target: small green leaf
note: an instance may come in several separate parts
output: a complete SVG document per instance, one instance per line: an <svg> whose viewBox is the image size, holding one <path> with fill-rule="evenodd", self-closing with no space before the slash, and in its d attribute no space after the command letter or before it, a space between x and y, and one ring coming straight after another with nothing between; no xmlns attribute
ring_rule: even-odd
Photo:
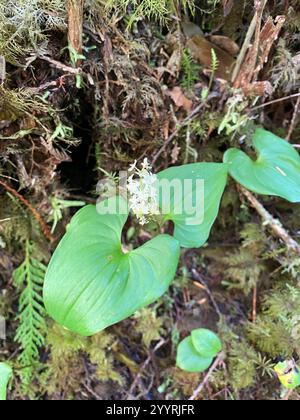
<svg viewBox="0 0 300 420"><path fill-rule="evenodd" d="M8 383L11 378L13 374L12 368L6 363L0 363L0 401L5 401L6 399L7 389Z"/></svg>
<svg viewBox="0 0 300 420"><path fill-rule="evenodd" d="M213 332L209 330L205 329L199 329L192 331L191 335L193 344L195 348L200 355L204 357L210 358L210 357L214 358L222 349L222 344L218 336Z"/></svg>
<svg viewBox="0 0 300 420"><path fill-rule="evenodd" d="M177 365L179 368L188 372L202 372L209 368L213 361L213 358L208 357L208 358L201 356L194 347L192 338L189 336L182 341L179 345L177 351Z"/></svg>
<svg viewBox="0 0 300 420"><path fill-rule="evenodd" d="M253 139L253 143L258 155L258 159L254 161L246 154L242 151L234 148L228 150L224 156L224 162L229 164L229 173L235 180L248 189L258 194L278 196L283 198L293 203L300 202L300 157L297 151L286 141L269 132L258 128Z"/></svg>
<svg viewBox="0 0 300 420"><path fill-rule="evenodd" d="M99 214L95 206L87 206L79 211L72 220L66 234L59 245L52 258L47 271L44 286L44 300L47 311L57 322L74 332L84 336L90 336L130 316L143 307L153 303L166 292L175 274L179 259L180 249L178 241L169 235L159 235L139 248L127 253L122 250L121 235L128 216L126 205L123 199L114 197L106 200L101 205L102 209L109 207L116 210L113 214Z"/></svg>
<svg viewBox="0 0 300 420"><path fill-rule="evenodd" d="M160 209L164 215L165 221L170 220L175 223L174 237L179 241L181 246L187 248L200 247L205 244L218 214L221 200L227 181L228 168L226 164L210 163L197 163L177 167L173 167L159 173L158 177L160 181Z"/></svg>

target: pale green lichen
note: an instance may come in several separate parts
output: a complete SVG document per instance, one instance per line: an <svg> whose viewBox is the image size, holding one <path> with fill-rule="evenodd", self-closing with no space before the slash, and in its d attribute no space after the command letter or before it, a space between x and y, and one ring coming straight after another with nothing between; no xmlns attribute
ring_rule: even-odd
<svg viewBox="0 0 300 420"><path fill-rule="evenodd" d="M2 0L0 3L0 54L4 56L8 62L15 64L19 63L20 59L33 50L35 50L47 41L47 31L54 30L64 30L66 27L67 15L64 0ZM42 48L47 48L45 43Z"/></svg>

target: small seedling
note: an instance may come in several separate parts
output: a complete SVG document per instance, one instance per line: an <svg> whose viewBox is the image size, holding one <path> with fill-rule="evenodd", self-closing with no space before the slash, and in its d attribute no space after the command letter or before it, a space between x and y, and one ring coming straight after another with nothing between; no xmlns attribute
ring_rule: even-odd
<svg viewBox="0 0 300 420"><path fill-rule="evenodd" d="M216 334L209 330L205 329L199 329L192 331L191 335L186 338L179 344L177 352L177 366L181 369L192 373L199 372L203 372L210 367L214 359L222 349L222 345L220 340Z"/></svg>

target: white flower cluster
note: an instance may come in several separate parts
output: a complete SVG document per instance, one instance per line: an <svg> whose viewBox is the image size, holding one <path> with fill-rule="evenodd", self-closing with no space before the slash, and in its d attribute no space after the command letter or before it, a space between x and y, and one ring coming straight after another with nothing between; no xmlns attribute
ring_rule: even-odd
<svg viewBox="0 0 300 420"><path fill-rule="evenodd" d="M159 197L158 184L158 179L156 175L151 172L152 168L149 163L147 158L145 158L142 164L142 168L140 170L137 166L137 161L135 161L133 165L130 166L129 171L131 174L128 180L127 187L129 194L129 207L139 220L140 224L143 225L148 222L148 216L159 214L158 195Z"/></svg>

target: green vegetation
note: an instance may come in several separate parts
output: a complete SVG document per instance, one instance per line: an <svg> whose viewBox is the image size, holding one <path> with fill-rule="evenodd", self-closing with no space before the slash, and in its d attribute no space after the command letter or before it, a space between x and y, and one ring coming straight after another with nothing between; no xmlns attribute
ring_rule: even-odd
<svg viewBox="0 0 300 420"><path fill-rule="evenodd" d="M0 399L20 400L176 400L180 399L249 400L299 399L300 317L299 162L299 52L297 46L300 18L297 0L269 2L255 14L258 2L145 0L67 0L2 0L0 10ZM129 198L125 211L112 214L103 211L111 205L122 204L126 193ZM188 39L182 26L190 21L196 30ZM171 195L155 185L160 181L172 183ZM232 72L224 81L220 76L225 68ZM129 172L127 181L119 177L120 170ZM254 18L256 29L250 33ZM204 195L200 185L205 180Z"/></svg>
<svg viewBox="0 0 300 420"><path fill-rule="evenodd" d="M190 336L189 336L179 344L177 355L177 366L186 371L191 372L203 372L211 365L213 360L220 351L221 351L222 347L220 340L214 333L209 330L203 329L193 330Z"/></svg>

